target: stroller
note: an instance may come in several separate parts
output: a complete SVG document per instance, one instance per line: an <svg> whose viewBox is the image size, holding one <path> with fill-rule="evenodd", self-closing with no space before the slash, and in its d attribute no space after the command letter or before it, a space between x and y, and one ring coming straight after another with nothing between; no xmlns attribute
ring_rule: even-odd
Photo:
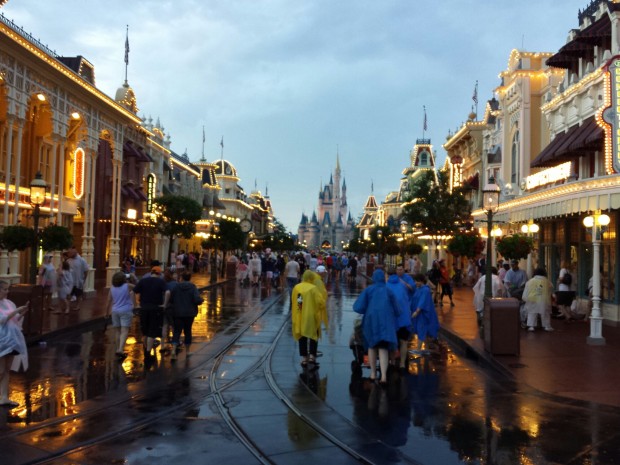
<svg viewBox="0 0 620 465"><path fill-rule="evenodd" d="M351 369L352 373L361 375L363 366L368 367L367 354L363 344L362 323L362 318L360 317L355 320L352 334L350 338L349 346L353 353L354 359L351 363Z"/></svg>

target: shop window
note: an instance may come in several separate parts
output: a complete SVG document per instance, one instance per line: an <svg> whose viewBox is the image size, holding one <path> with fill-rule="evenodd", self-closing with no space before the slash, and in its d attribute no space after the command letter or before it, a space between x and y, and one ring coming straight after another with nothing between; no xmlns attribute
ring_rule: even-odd
<svg viewBox="0 0 620 465"><path fill-rule="evenodd" d="M558 242L562 242L566 240L565 231L565 226L564 222L558 222L557 224L556 222L555 241Z"/></svg>

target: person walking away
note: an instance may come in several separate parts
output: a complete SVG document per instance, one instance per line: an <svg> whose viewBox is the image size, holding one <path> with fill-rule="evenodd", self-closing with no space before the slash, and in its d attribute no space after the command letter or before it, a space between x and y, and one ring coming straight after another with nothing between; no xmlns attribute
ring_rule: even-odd
<svg viewBox="0 0 620 465"><path fill-rule="evenodd" d="M191 356L190 349L192 341L192 328L194 320L198 313L198 306L202 304L203 300L195 284L191 282L191 273L186 271L181 274L181 281L170 291L166 291L165 301L164 305L171 303L173 309L174 325L174 334L173 332L171 359L176 360L180 344L181 331L184 335L184 343L186 356Z"/></svg>
<svg viewBox="0 0 620 465"><path fill-rule="evenodd" d="M573 320L573 316L571 312L571 307L572 303L575 298L575 292L571 290L572 282L572 276L570 272L570 263L566 261L562 261L561 267L557 282L556 303L561 314L565 319L567 321Z"/></svg>
<svg viewBox="0 0 620 465"><path fill-rule="evenodd" d="M166 343L171 343L170 330L174 328L174 321L173 308L170 303L164 303L162 324L161 341L160 353L165 353L169 350L166 346ZM177 285L179 280L177 272L173 272L172 270L166 270L163 275L163 279L166 284L166 291L171 292Z"/></svg>
<svg viewBox="0 0 620 465"><path fill-rule="evenodd" d="M161 330L163 322L163 310L162 306L166 289L166 283L161 277L162 271L161 267L156 266L151 268L151 276L146 278L142 278L134 288L134 292L138 297L140 308L140 324L143 337L144 356L145 364L154 361L155 357L152 353L154 345L155 339L161 335Z"/></svg>
<svg viewBox="0 0 620 465"><path fill-rule="evenodd" d="M439 304L443 307L443 300L444 296L448 296L450 301L450 305L453 306L455 305L453 301L453 294L449 272L444 259L439 261L439 269L440 273L439 282L441 285L441 294Z"/></svg>
<svg viewBox="0 0 620 465"><path fill-rule="evenodd" d="M59 306L59 311L55 313L63 313L68 314L70 307L70 298L73 287L73 277L68 260L64 260L58 269L57 274L57 294Z"/></svg>
<svg viewBox="0 0 620 465"><path fill-rule="evenodd" d="M16 307L14 303L7 299L9 288L9 283L5 281L0 281L0 406L13 408L19 405L9 399L9 370L18 371L22 368L28 370L28 356L26 342L22 330L23 317L29 308L29 303L20 307Z"/></svg>
<svg viewBox="0 0 620 465"><path fill-rule="evenodd" d="M531 279L526 283L522 298L525 303L524 308L527 314L527 321L528 331L534 331L537 324L537 318L540 314L542 324L545 331L551 331L555 330L551 326L550 319L552 284L547 278L546 271L541 268L536 268Z"/></svg>
<svg viewBox="0 0 620 465"><path fill-rule="evenodd" d="M286 278L289 291L292 293L293 288L299 281L300 270L300 266L298 262L297 262L292 255L289 261L285 264L284 274Z"/></svg>
<svg viewBox="0 0 620 465"><path fill-rule="evenodd" d="M362 330L365 348L368 352L368 358L370 366L370 380L376 380L377 354L379 358L380 378L380 384L386 385L389 360L389 351L395 349L398 345L396 330L398 318L400 314L398 300L393 291L386 286L384 270L378 269L373 272L371 285L364 289L355 302L352 309L356 312L363 315L362 324Z"/></svg>
<svg viewBox="0 0 620 465"><path fill-rule="evenodd" d="M409 275L404 273L404 268L402 264L395 269L390 268L388 272L387 288L391 290L394 294L398 303L399 315L396 322L396 327L399 355L399 370L406 373L406 364L408 353L408 346L411 335L411 299L413 295L415 287L415 283Z"/></svg>
<svg viewBox="0 0 620 465"><path fill-rule="evenodd" d="M124 349L125 347L133 317L133 308L135 307L133 290L135 286L127 282L126 273L119 271L112 276L112 286L109 291L106 306L106 318L111 316L112 322L112 326L115 332L114 337L115 353L118 360L123 361L127 356Z"/></svg>
<svg viewBox="0 0 620 465"><path fill-rule="evenodd" d="M294 339L298 342L302 368L310 364L314 367L318 366L316 360L318 345L318 341L321 337L321 323L327 328L328 322L326 307L327 293L323 283L319 276L310 270L306 270L302 277L302 282L293 287L291 303L292 332Z"/></svg>
<svg viewBox="0 0 620 465"><path fill-rule="evenodd" d="M433 287L433 301L436 305L438 303L439 295L440 291L439 286L441 276L441 272L439 264L437 261L433 261L431 269L429 271L429 280Z"/></svg>
<svg viewBox="0 0 620 465"><path fill-rule="evenodd" d="M68 258L73 280L73 287L71 293L71 297L70 301L74 303L74 310L79 310L79 303L83 296L84 284L88 274L89 268L90 270L88 263L82 258L74 247L68 250Z"/></svg>
<svg viewBox="0 0 620 465"><path fill-rule="evenodd" d="M355 282L357 277L358 261L357 256L353 256L349 261L350 272L349 277L349 281L351 282Z"/></svg>
<svg viewBox="0 0 620 465"><path fill-rule="evenodd" d="M426 278L422 273L414 276L416 286L416 290L411 303L412 315L412 328L413 332L417 337L417 353L420 353L424 344L426 344L428 338L436 339L439 328L439 323L432 297L430 289L426 283Z"/></svg>
<svg viewBox="0 0 620 465"><path fill-rule="evenodd" d="M52 261L53 255L49 253L46 253L43 258L43 262L39 269L37 277L37 284L43 286L43 308L49 310L55 310L52 306L52 295L56 287L56 271Z"/></svg>
<svg viewBox="0 0 620 465"><path fill-rule="evenodd" d="M254 253L253 251L251 260L249 262L249 267L251 275L252 286L259 286L259 280L261 276L262 268L262 262L255 251Z"/></svg>

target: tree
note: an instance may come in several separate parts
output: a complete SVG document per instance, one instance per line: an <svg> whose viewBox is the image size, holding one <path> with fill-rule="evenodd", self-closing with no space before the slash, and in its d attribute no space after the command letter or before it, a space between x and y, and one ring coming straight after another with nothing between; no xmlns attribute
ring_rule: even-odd
<svg viewBox="0 0 620 465"><path fill-rule="evenodd" d="M433 236L442 235L451 235L457 232L461 226L471 218L471 205L465 194L468 190L463 187L458 187L450 191L449 186L449 174L443 171L437 172L437 179L434 171L429 170L422 173L415 181L410 180L409 189L406 195L407 203L404 208L403 213L404 218L413 226L422 230L425 234Z"/></svg>
<svg viewBox="0 0 620 465"><path fill-rule="evenodd" d="M67 249L73 244L73 237L69 229L63 226L51 224L40 231L41 245L44 251L62 250Z"/></svg>
<svg viewBox="0 0 620 465"><path fill-rule="evenodd" d="M153 200L153 211L155 214L154 219L150 220L154 228L165 237L169 237L168 262L170 262L170 255L172 251L172 245L175 237L180 236L189 239L196 233L196 222L202 218L202 208L201 204L190 198L178 195L167 194Z"/></svg>
<svg viewBox="0 0 620 465"><path fill-rule="evenodd" d="M0 234L0 246L4 249L11 251L16 250L22 251L34 245L35 239L34 229L21 225L8 225L10 226L5 226Z"/></svg>
<svg viewBox="0 0 620 465"><path fill-rule="evenodd" d="M227 219L219 221L219 232L215 237L211 236L202 242L201 244L203 248L215 248L225 251L223 252L242 248L244 244L244 235L238 223L232 220Z"/></svg>
<svg viewBox="0 0 620 465"><path fill-rule="evenodd" d="M268 247L275 251L292 250L295 248L295 243L291 236L288 232L283 224L278 220L274 218L273 223L273 229L271 233L265 238L264 243L264 247Z"/></svg>

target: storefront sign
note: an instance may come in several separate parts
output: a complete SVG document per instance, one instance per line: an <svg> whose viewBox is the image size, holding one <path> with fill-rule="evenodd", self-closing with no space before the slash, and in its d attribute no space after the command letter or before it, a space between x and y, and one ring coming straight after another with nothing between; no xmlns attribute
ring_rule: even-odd
<svg viewBox="0 0 620 465"><path fill-rule="evenodd" d="M550 184L567 179L571 174L571 162L567 162L555 167L547 169L532 175L526 177L526 190L530 190L545 185Z"/></svg>
<svg viewBox="0 0 620 465"><path fill-rule="evenodd" d="M84 180L85 158L85 151L81 148L77 148L74 153L73 178L73 183L72 188L73 194L76 199L80 199L84 194Z"/></svg>
<svg viewBox="0 0 620 465"><path fill-rule="evenodd" d="M147 201L146 210L148 213L152 213L152 208L153 200L155 197L156 178L153 174L149 174L147 178Z"/></svg>
<svg viewBox="0 0 620 465"><path fill-rule="evenodd" d="M620 172L620 123L619 119L620 115L620 56L614 56L608 63L605 68L607 72L605 74L605 104L597 113L596 118L597 124L604 129L605 135L605 166L608 174Z"/></svg>

